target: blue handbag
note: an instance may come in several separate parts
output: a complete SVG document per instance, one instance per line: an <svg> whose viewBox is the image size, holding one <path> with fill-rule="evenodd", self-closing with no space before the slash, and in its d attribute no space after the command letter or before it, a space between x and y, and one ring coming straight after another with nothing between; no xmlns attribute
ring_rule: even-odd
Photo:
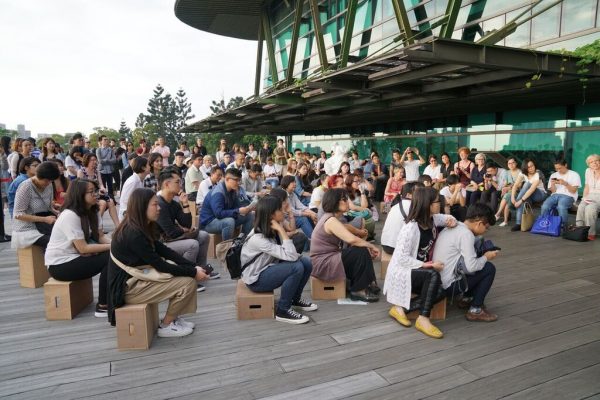
<svg viewBox="0 0 600 400"><path fill-rule="evenodd" d="M560 236L561 230L561 217L556 214L556 210L552 209L549 213L539 216L535 221L530 232L534 234L538 234L557 237Z"/></svg>

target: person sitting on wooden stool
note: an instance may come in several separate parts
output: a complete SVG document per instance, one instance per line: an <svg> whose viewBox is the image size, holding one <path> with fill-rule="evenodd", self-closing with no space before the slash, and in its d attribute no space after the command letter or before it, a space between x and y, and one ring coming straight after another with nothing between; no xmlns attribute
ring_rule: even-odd
<svg viewBox="0 0 600 400"><path fill-rule="evenodd" d="M300 324L309 322L309 318L296 311L292 307L302 311L312 311L318 308L316 304L301 298L302 292L310 276L312 269L312 264L310 259L297 253L293 243L283 226L284 217L281 198L268 195L259 200L257 204L254 228L242 249L240 261L242 266L249 263L242 273L242 279L249 289L255 292L269 292L281 286L280 298L277 305L276 320L293 324Z"/></svg>
<svg viewBox="0 0 600 400"><path fill-rule="evenodd" d="M196 313L197 301L196 282L208 279L208 276L202 268L187 260L160 242L158 233L159 229L156 223L159 217L159 201L153 190L148 188L138 188L131 194L125 219L114 232L111 247L111 257L108 268L108 305L109 320L112 325L116 324L114 309L127 304L149 304L158 303L165 300L169 301L166 313L158 330L158 337L179 337L191 334L194 327L192 322L184 320L181 315ZM141 270L154 270L155 280L143 280L130 276L133 268Z"/></svg>
<svg viewBox="0 0 600 400"><path fill-rule="evenodd" d="M405 222L398 236L396 247L389 264L384 285L384 292L387 296L387 301L393 305L388 314L403 326L410 327L411 323L406 316L407 311L419 310L420 314L415 324L415 328L428 336L435 338L443 338L443 332L432 324L429 318L434 304L445 297L439 272L444 268L444 264L431 256L438 233L438 227L454 227L458 223L454 217L440 213L440 199L438 191L431 187L416 187L413 193L410 209ZM419 294L412 300L411 293Z"/></svg>
<svg viewBox="0 0 600 400"><path fill-rule="evenodd" d="M45 260L50 276L59 281L73 281L89 279L100 273L98 299L94 316L107 318L107 267L109 258L110 240L99 227L98 214L99 209L98 202L99 188L97 182L85 179L76 179L69 184L62 211L53 227L51 236L45 254Z"/></svg>

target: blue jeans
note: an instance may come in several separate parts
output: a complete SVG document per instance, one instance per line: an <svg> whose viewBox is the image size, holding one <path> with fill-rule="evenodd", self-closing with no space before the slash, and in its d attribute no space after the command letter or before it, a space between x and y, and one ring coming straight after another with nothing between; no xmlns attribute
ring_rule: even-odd
<svg viewBox="0 0 600 400"><path fill-rule="evenodd" d="M223 241L233 238L235 227L242 226L242 232L247 235L252 230L254 221L254 213L249 213L244 216L240 215L236 218L213 219L207 226L203 228L206 232L221 235Z"/></svg>
<svg viewBox="0 0 600 400"><path fill-rule="evenodd" d="M525 202L539 202L543 200L545 195L543 191L537 188L532 194ZM521 199L531 186L531 183L528 182L523 185L516 198L517 201ZM518 209L517 208L516 224L521 224L521 220L524 208L524 201Z"/></svg>
<svg viewBox="0 0 600 400"><path fill-rule="evenodd" d="M573 197L567 195L561 194L553 194L546 199L542 205L541 210L542 215L549 213L551 209L556 208L561 218L561 223L566 224L568 220L568 211L572 206L574 202Z"/></svg>
<svg viewBox="0 0 600 400"><path fill-rule="evenodd" d="M309 240L311 239L313 230L313 227L308 217L304 216L296 216L295 219L296 227L302 230L303 232Z"/></svg>
<svg viewBox="0 0 600 400"><path fill-rule="evenodd" d="M275 177L270 177L272 178L266 178L265 180L265 184L270 184L272 188L277 188L279 185L279 179Z"/></svg>
<svg viewBox="0 0 600 400"><path fill-rule="evenodd" d="M302 292L311 274L312 268L312 263L308 257L304 256L293 262L289 261L280 262L272 265L261 272L257 281L248 286L253 292L269 292L281 286L280 298L277 307L277 311L286 311L290 309L293 302L297 301L301 298Z"/></svg>

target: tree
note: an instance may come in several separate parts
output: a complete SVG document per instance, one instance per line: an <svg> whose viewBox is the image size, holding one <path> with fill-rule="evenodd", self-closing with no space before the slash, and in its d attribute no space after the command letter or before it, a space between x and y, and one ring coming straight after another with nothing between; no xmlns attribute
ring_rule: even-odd
<svg viewBox="0 0 600 400"><path fill-rule="evenodd" d="M131 133L131 129L129 128L124 120L122 120L118 131L121 137L125 138L127 142L128 141L131 141L132 137Z"/></svg>
<svg viewBox="0 0 600 400"><path fill-rule="evenodd" d="M94 148L98 146L98 139L103 135L107 136L111 140L115 140L117 143L120 137L119 131L111 128L105 127L95 127L93 133L89 135L90 147Z"/></svg>
<svg viewBox="0 0 600 400"><path fill-rule="evenodd" d="M212 106L208 106L212 112L212 116L213 115L219 114L225 111L239 107L244 101L243 97L237 96L230 99L226 105L224 98L219 101L212 100Z"/></svg>
<svg viewBox="0 0 600 400"><path fill-rule="evenodd" d="M192 112L191 103L188 102L186 92L181 87L176 94L177 108L176 107L178 120L177 123L177 129L180 129L186 126L188 120L195 118L195 116Z"/></svg>
<svg viewBox="0 0 600 400"><path fill-rule="evenodd" d="M145 114L141 113L140 113L137 118L135 123L135 127L138 128L142 128L144 125L146 121L146 117Z"/></svg>

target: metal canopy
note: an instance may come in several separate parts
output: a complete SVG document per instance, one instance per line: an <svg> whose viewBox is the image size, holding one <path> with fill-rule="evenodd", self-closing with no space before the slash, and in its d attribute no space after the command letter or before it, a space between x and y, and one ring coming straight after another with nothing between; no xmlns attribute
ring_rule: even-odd
<svg viewBox="0 0 600 400"><path fill-rule="evenodd" d="M216 133L237 132L271 134L307 133L336 128L353 127L360 125L422 119L487 111L499 111L524 107L539 107L543 105L581 103L583 99L583 86L577 73L576 59L532 50L483 45L454 40L437 38L376 57L304 82L300 85L266 93L248 100L240 107L209 117L183 128L182 132L207 132ZM585 95L587 101L600 100L600 66L590 67ZM541 75L540 79L532 80L529 89L526 85L533 75Z"/></svg>

